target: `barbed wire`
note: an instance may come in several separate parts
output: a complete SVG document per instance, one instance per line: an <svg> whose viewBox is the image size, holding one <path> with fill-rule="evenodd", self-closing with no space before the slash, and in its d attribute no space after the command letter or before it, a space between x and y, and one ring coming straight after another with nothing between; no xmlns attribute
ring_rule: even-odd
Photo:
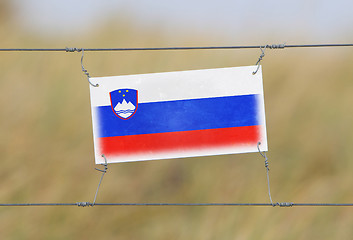
<svg viewBox="0 0 353 240"><path fill-rule="evenodd" d="M285 44L258 45L238 46L207 46L185 47L147 47L125 48L68 48L70 47L62 48L0 48L0 51L8 51L6 52L14 51L23 52L21 51L28 52L33 52L37 51L46 52L58 52L62 51L66 52L97 51L161 51L166 50L164 51L179 50L210 50L243 49L257 49L261 48L272 49L298 48L306 48L329 47L353 47L353 43L349 43L339 44L334 43L334 44L290 44L289 45Z"/></svg>

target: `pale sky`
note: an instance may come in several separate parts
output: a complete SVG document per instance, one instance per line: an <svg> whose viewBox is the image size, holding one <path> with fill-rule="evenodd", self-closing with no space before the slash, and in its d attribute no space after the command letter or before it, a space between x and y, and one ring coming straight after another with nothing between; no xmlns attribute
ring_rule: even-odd
<svg viewBox="0 0 353 240"><path fill-rule="evenodd" d="M180 0L176 1L158 0L119 0L115 1L103 0L12 0L16 13L16 18L19 25L30 31L46 34L79 34L102 24L113 16L123 15L128 16L139 26L145 28L157 26L163 30L168 36L172 37L179 32L184 30L195 33L203 33L224 34L234 41L252 38L256 42L261 42L261 35L272 36L280 42L292 42L292 39L306 39L314 43L335 42L353 42L353 0L297 0L293 1L277 0L258 1L254 0L238 1L216 0L212 1L206 0Z"/></svg>

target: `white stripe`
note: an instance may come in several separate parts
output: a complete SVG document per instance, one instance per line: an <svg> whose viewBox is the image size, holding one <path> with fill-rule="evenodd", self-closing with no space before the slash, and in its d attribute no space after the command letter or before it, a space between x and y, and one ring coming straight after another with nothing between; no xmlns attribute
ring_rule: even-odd
<svg viewBox="0 0 353 240"><path fill-rule="evenodd" d="M203 98L252 94L263 94L262 76L261 67L256 75L251 74L256 68L256 66L247 66L245 67L221 68L217 69L197 70L146 74L91 78L90 81L94 84L99 84L99 88L90 86L91 98L91 103L92 107L101 106L106 106L110 105L110 101L109 92L119 89L129 88L138 90L138 103L166 101Z"/></svg>

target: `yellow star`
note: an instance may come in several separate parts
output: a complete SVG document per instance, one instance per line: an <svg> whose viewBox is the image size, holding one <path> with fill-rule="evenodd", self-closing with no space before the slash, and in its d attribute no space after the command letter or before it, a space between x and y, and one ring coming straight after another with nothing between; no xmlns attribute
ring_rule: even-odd
<svg viewBox="0 0 353 240"><path fill-rule="evenodd" d="M127 93L129 90L126 90Z"/></svg>

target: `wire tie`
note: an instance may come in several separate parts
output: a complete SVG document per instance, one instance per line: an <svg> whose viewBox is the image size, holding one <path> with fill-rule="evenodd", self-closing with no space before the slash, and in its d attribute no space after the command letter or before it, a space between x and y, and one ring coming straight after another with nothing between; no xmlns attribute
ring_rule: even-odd
<svg viewBox="0 0 353 240"><path fill-rule="evenodd" d="M277 44L267 45L267 48L274 49L284 49L285 47L285 43L281 44Z"/></svg>
<svg viewBox="0 0 353 240"><path fill-rule="evenodd" d="M280 203L276 203L277 206L282 207L292 207L294 203L292 202L282 202Z"/></svg>
<svg viewBox="0 0 353 240"><path fill-rule="evenodd" d="M79 207L86 207L93 206L93 204L89 202L78 202L75 204Z"/></svg>
<svg viewBox="0 0 353 240"><path fill-rule="evenodd" d="M104 157L105 163L101 165L105 166L104 167L104 170L103 170L96 168L94 168L98 171L102 172L102 175L96 191L94 199L92 205L93 207L95 204L96 200L100 186L102 182L104 176L107 171L108 167L107 159L106 158L104 154L102 154L103 159Z"/></svg>
<svg viewBox="0 0 353 240"><path fill-rule="evenodd" d="M74 48L76 47L72 48L67 47L65 48L66 52L80 52L84 50L81 48Z"/></svg>
<svg viewBox="0 0 353 240"><path fill-rule="evenodd" d="M102 154L103 159L104 157L105 163L104 164L100 164L104 166L104 169L103 170L96 168L95 169L95 170L106 173L108 168L107 166L108 166L107 160L104 154Z"/></svg>
<svg viewBox="0 0 353 240"><path fill-rule="evenodd" d="M265 167L269 172L270 168L269 170L269 164L268 159L265 152L261 152L259 147L261 144L261 142L258 142L257 146L258 150L261 155L261 156L265 158Z"/></svg>
<svg viewBox="0 0 353 240"><path fill-rule="evenodd" d="M283 44L279 44L265 45L263 49L262 46L260 46L261 54L258 60L255 65L257 65L257 69L251 74L255 75L258 71L260 67L260 64L262 60L265 55L265 52L266 48L273 49L284 49L285 47L285 43Z"/></svg>
<svg viewBox="0 0 353 240"><path fill-rule="evenodd" d="M262 49L262 46L260 46L261 54L258 60L255 65L257 65L257 69L251 74L255 75L258 71L260 67L260 63L265 55L265 52L266 48L270 45L265 45L264 49Z"/></svg>
<svg viewBox="0 0 353 240"><path fill-rule="evenodd" d="M79 50L82 51L81 62L81 68L83 72L87 77L87 79L90 85L94 87L98 87L100 85L98 84L93 84L90 80L90 76L87 70L84 68L83 63L84 54L84 50L83 48Z"/></svg>
<svg viewBox="0 0 353 240"><path fill-rule="evenodd" d="M269 168L269 164L268 159L265 152L261 152L260 148L259 147L261 144L261 142L258 142L257 147L260 154L264 159L265 157L265 165L267 178L268 192L269 198L272 205L272 206L276 206L277 205L273 203L271 195L270 184L269 173L270 169Z"/></svg>

